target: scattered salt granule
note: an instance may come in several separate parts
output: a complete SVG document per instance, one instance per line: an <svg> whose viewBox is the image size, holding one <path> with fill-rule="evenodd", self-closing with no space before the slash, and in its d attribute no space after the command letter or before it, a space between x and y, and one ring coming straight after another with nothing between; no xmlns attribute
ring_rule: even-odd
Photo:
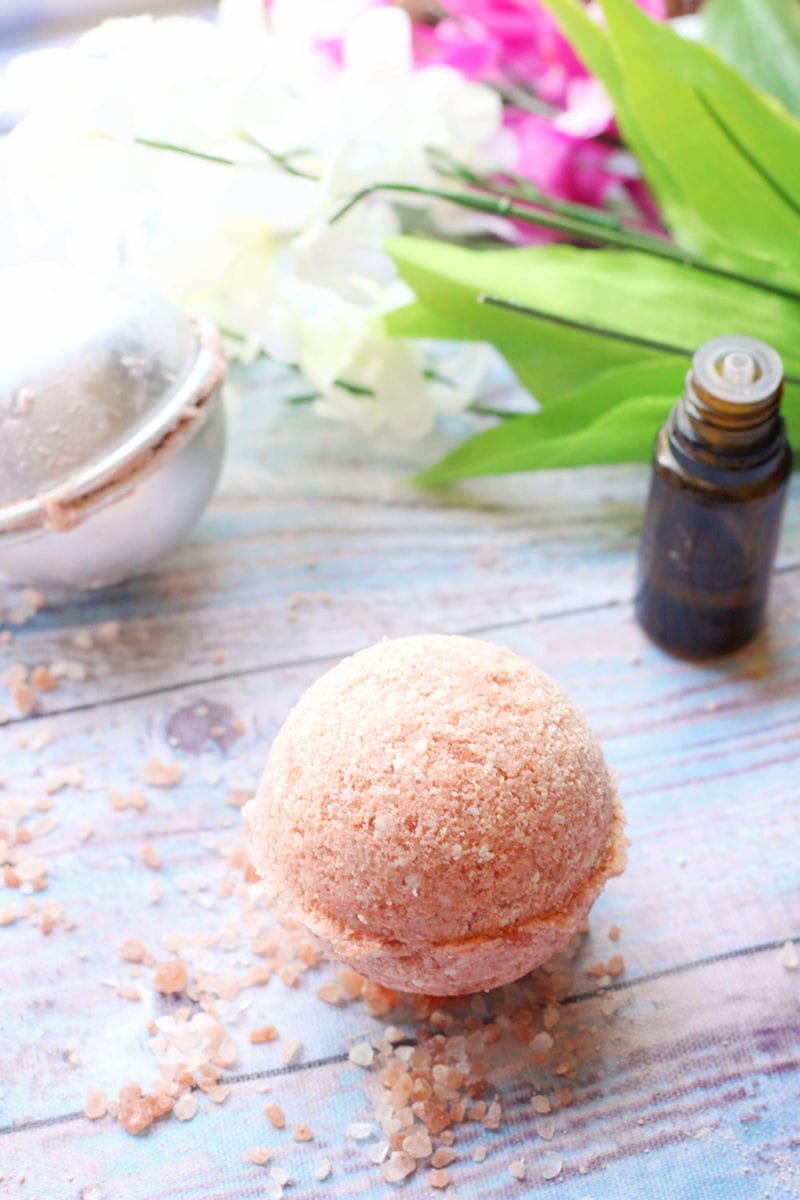
<svg viewBox="0 0 800 1200"><path fill-rule="evenodd" d="M409 1155L402 1151L394 1151L388 1160L381 1165L381 1170L384 1178L388 1183L400 1183L416 1170L416 1161Z"/></svg>
<svg viewBox="0 0 800 1200"><path fill-rule="evenodd" d="M608 936L610 940L616 942L619 940L621 932L620 927L616 924L612 924L609 929Z"/></svg>
<svg viewBox="0 0 800 1200"><path fill-rule="evenodd" d="M374 1124L366 1122L355 1122L348 1125L345 1131L347 1135L355 1140L364 1140L372 1136L374 1132Z"/></svg>
<svg viewBox="0 0 800 1200"><path fill-rule="evenodd" d="M84 1111L86 1116L91 1120L96 1120L106 1115L107 1111L107 1098L104 1092L90 1088L88 1092Z"/></svg>
<svg viewBox="0 0 800 1200"><path fill-rule="evenodd" d="M54 689L57 685L57 680L46 667L42 665L37 665L31 673L29 682L31 687L40 692L48 692Z"/></svg>
<svg viewBox="0 0 800 1200"><path fill-rule="evenodd" d="M25 716L31 715L36 707L37 699L36 692L28 684L19 684L11 688L11 697L20 715Z"/></svg>
<svg viewBox="0 0 800 1200"><path fill-rule="evenodd" d="M546 1054L554 1047L554 1039L548 1032L542 1031L534 1036L530 1043L530 1047L535 1053Z"/></svg>
<svg viewBox="0 0 800 1200"><path fill-rule="evenodd" d="M523 1159L514 1159L509 1165L509 1173L516 1179L521 1181L525 1180L526 1174L526 1165Z"/></svg>
<svg viewBox="0 0 800 1200"><path fill-rule="evenodd" d="M156 990L164 994L170 994L182 991L186 986L188 979L188 973L186 965L178 959L169 959L155 965L153 972L153 984Z"/></svg>
<svg viewBox="0 0 800 1200"><path fill-rule="evenodd" d="M286 1125L286 1120L285 1115L281 1107L277 1103L269 1102L264 1107L264 1114L275 1129L284 1129Z"/></svg>
<svg viewBox="0 0 800 1200"><path fill-rule="evenodd" d="M422 1129L416 1128L404 1138L402 1144L402 1150L415 1159L423 1159L429 1157L433 1152L433 1146L429 1135Z"/></svg>
<svg viewBox="0 0 800 1200"><path fill-rule="evenodd" d="M214 1103L221 1104L225 1102L231 1094L232 1088L228 1085L223 1084L206 1088L206 1093L209 1099Z"/></svg>
<svg viewBox="0 0 800 1200"><path fill-rule="evenodd" d="M323 985L316 989L316 994L318 998L328 1004L337 1005L341 1004L345 998L344 993L340 985L336 983L329 983Z"/></svg>
<svg viewBox="0 0 800 1200"><path fill-rule="evenodd" d="M448 1166L457 1158L456 1153L452 1148L446 1147L439 1147L434 1153L431 1162L432 1168L440 1169Z"/></svg>
<svg viewBox="0 0 800 1200"><path fill-rule="evenodd" d="M155 757L151 757L145 763L142 769L142 777L147 784L154 787L168 788L176 785L181 778L183 769L179 762L165 763Z"/></svg>
<svg viewBox="0 0 800 1200"><path fill-rule="evenodd" d="M155 870L160 869L162 864L160 856L152 843L146 842L140 846L140 854L142 859L147 866Z"/></svg>
<svg viewBox="0 0 800 1200"><path fill-rule="evenodd" d="M384 1162L390 1150L389 1142L384 1140L369 1147L367 1154L369 1161L377 1165L379 1165Z"/></svg>
<svg viewBox="0 0 800 1200"><path fill-rule="evenodd" d="M146 955L146 949L142 942L133 938L128 938L123 941L120 947L120 952L123 959L128 962L139 963L143 961Z"/></svg>
<svg viewBox="0 0 800 1200"><path fill-rule="evenodd" d="M267 1146L255 1146L249 1147L246 1153L246 1160L258 1165L264 1165L271 1161L272 1157L272 1152Z"/></svg>
<svg viewBox="0 0 800 1200"><path fill-rule="evenodd" d="M486 1159L487 1153L487 1146L480 1145L473 1151L473 1162L480 1163Z"/></svg>
<svg viewBox="0 0 800 1200"><path fill-rule="evenodd" d="M302 1051L302 1042L296 1038L284 1040L281 1049L281 1057L284 1064L289 1064L298 1060Z"/></svg>
<svg viewBox="0 0 800 1200"><path fill-rule="evenodd" d="M75 633L70 640L72 645L77 649L88 650L93 648L93 639L90 630L82 628Z"/></svg>
<svg viewBox="0 0 800 1200"><path fill-rule="evenodd" d="M332 1170L330 1160L327 1158L323 1158L319 1163L315 1169L315 1178L319 1181L325 1181L330 1175Z"/></svg>
<svg viewBox="0 0 800 1200"><path fill-rule="evenodd" d="M542 1138L547 1141L551 1141L555 1133L555 1122L551 1120L539 1123L537 1131Z"/></svg>
<svg viewBox="0 0 800 1200"><path fill-rule="evenodd" d="M282 1186L288 1185L290 1182L290 1176L288 1172L285 1168L276 1166L270 1169L270 1177L277 1183Z"/></svg>
<svg viewBox="0 0 800 1200"><path fill-rule="evenodd" d="M118 639L119 631L119 622L113 620L109 620L100 624L95 633L96 641L102 644L112 644Z"/></svg>
<svg viewBox="0 0 800 1200"><path fill-rule="evenodd" d="M365 1041L357 1044L351 1048L348 1055L349 1061L359 1066L366 1068L370 1066L373 1061L374 1055L374 1051L371 1045Z"/></svg>
<svg viewBox="0 0 800 1200"><path fill-rule="evenodd" d="M427 1176L427 1182L432 1188L443 1189L449 1186L451 1182L451 1177L448 1171L444 1169L432 1169Z"/></svg>
<svg viewBox="0 0 800 1200"><path fill-rule="evenodd" d="M608 961L606 965L606 971L612 978L616 978L623 973L625 966L624 957L620 954L614 954Z"/></svg>
<svg viewBox="0 0 800 1200"><path fill-rule="evenodd" d="M541 1163L541 1175L546 1180L551 1180L557 1178L562 1169L563 1161L561 1157L555 1154L548 1152L542 1156Z"/></svg>
<svg viewBox="0 0 800 1200"><path fill-rule="evenodd" d="M274 1025L266 1025L253 1030L249 1033L249 1041L253 1044L264 1044L276 1040L278 1036L278 1031Z"/></svg>
<svg viewBox="0 0 800 1200"><path fill-rule="evenodd" d="M531 1099L531 1105L536 1113L544 1115L549 1114L552 1110L550 1101L546 1097L539 1095L533 1095Z"/></svg>
<svg viewBox="0 0 800 1200"><path fill-rule="evenodd" d="M197 1113L198 1109L197 1099L190 1091L180 1096L173 1108L174 1115L181 1121L187 1121L193 1119Z"/></svg>
<svg viewBox="0 0 800 1200"><path fill-rule="evenodd" d="M783 968L788 971L796 971L800 966L800 957L796 945L791 941L787 940L782 947L780 954L780 962Z"/></svg>
<svg viewBox="0 0 800 1200"><path fill-rule="evenodd" d="M293 1139L297 1142L304 1142L313 1140L313 1133L310 1127L307 1123L301 1123L293 1130Z"/></svg>

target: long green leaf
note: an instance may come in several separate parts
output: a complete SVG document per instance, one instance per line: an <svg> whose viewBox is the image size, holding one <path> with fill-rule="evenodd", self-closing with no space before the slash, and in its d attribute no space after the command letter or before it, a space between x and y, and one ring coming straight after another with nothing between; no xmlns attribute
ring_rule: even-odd
<svg viewBox="0 0 800 1200"><path fill-rule="evenodd" d="M582 0L543 0L544 4L552 11L565 35L588 70L603 82L611 98L619 123L626 131L636 152L644 174L657 197L668 226L674 233L683 235L688 246L702 246L705 229L695 218L680 187L667 166L657 154L651 151L646 138L638 134L635 115L629 105L622 76L606 32L590 17Z"/></svg>
<svg viewBox="0 0 800 1200"><path fill-rule="evenodd" d="M730 261L761 257L779 264L790 262L800 267L800 213L786 193L762 167L758 147L740 116L723 105L731 120L721 120L713 108L723 85L733 89L732 71L707 49L682 39L670 28L652 21L632 0L601 0L628 104L636 119L634 150L643 137L666 165L696 214L709 228L709 240L704 249ZM738 91L745 100L744 113L759 101L756 92L741 79ZM695 83L700 68L707 73L701 89Z"/></svg>
<svg viewBox="0 0 800 1200"><path fill-rule="evenodd" d="M674 400L674 396L642 396L616 405L582 428L563 433L551 412L513 418L465 442L440 462L420 475L417 481L428 485L448 483L472 477L534 470L582 466L595 464L645 461L650 454L655 435Z"/></svg>
<svg viewBox="0 0 800 1200"><path fill-rule="evenodd" d="M475 337L492 342L509 357L516 346L530 347L531 361L556 356L585 355L586 377L609 367L642 360L642 351L604 344L603 339L561 330L544 322L478 305L478 296L485 293L572 319L687 348L690 352L709 338L726 333L750 334L773 344L782 355L788 373L800 375L800 302L755 291L746 285L714 279L672 263L629 252L581 250L567 245L495 250L477 250L414 238L391 239L386 247L423 306L475 330ZM579 378L566 363L564 376L551 369L543 387L534 380L524 380L543 404L556 397Z"/></svg>
<svg viewBox="0 0 800 1200"><path fill-rule="evenodd" d="M708 0L703 9L702 36L704 41L720 54L726 61L754 85L770 93L790 111L800 117L800 5L797 0Z"/></svg>

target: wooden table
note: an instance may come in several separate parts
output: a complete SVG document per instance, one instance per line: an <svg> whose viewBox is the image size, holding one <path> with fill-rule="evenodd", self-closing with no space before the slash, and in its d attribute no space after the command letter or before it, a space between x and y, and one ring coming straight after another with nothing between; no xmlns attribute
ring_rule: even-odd
<svg viewBox="0 0 800 1200"><path fill-rule="evenodd" d="M161 570L112 590L52 602L12 632L3 663L55 664L68 673L25 720L15 713L2 731L0 826L35 835L15 853L44 860L46 890L0 889L0 947L3 1016L0 1022L0 1195L27 1200L206 1200L279 1194L272 1168L288 1171L287 1197L389 1197L393 1190L367 1156L379 1138L355 1139L347 1126L376 1121L379 1061L364 1069L347 1059L353 1040L379 1042L390 1020L413 1039L421 1025L403 1008L372 1018L360 1001L333 1007L316 994L338 976L334 964L239 990L256 959L241 916L242 877L230 864L240 833L239 795L253 788L278 725L304 688L338 658L379 638L421 631L468 632L510 646L550 672L586 710L616 772L629 816L630 866L598 901L553 1030L554 1048L538 1056L526 1039L544 1029L537 1001L554 982L546 972L503 997L490 996L482 1027L499 1013L487 1096L499 1094L504 1115L496 1132L474 1120L455 1126L453 1183L460 1198L551 1196L569 1200L737 1200L800 1195L800 971L790 969L800 936L800 494L795 486L787 516L768 632L750 649L718 664L694 666L671 659L644 640L632 617L630 597L647 470L583 470L488 482L442 497L420 496L405 482L415 465L432 460L453 434L400 454L374 449L350 432L280 404L278 384L262 372L232 399L230 454L221 490L193 537ZM148 1087L158 1072L147 1025L188 1003L153 991L150 968L121 959L121 942L138 938L156 958L165 959L176 935L192 936L190 976L210 970L231 985L216 1005L237 1057L222 1074L231 1091L221 1104L200 1093L197 1117L184 1123L169 1115L135 1138L109 1117L92 1122L82 1114L90 1086L115 1095L129 1079ZM156 788L141 780L149 757L183 768L177 786ZM401 1188L408 1198L434 1196L422 1166ZM272 1130L262 1110L270 1099L284 1107L288 1129ZM624 973L599 979L592 967L620 953ZM251 1045L248 1033L271 1023L279 1030L274 1043ZM256 1144L275 1153L267 1166L243 1161ZM550 1116L532 1110L531 1093L554 1099ZM152 844L163 866L154 870L141 856L142 843ZM147 808L119 807L132 790L145 794ZM308 1122L315 1140L296 1143L291 1129ZM527 1179L512 1178L509 1163L524 1158ZM314 1177L323 1156L333 1168L324 1183Z"/></svg>

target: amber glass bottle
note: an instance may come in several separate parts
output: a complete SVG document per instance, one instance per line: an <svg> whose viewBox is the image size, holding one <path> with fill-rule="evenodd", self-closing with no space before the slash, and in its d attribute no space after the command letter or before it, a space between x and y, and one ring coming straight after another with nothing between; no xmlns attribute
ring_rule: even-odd
<svg viewBox="0 0 800 1200"><path fill-rule="evenodd" d="M749 642L762 624L793 458L779 411L783 384L781 359L773 349L756 339L730 335L705 343L695 355L682 398L671 412L655 443L652 479L641 546L635 608L641 626L654 641L672 653L698 659L728 653Z"/></svg>

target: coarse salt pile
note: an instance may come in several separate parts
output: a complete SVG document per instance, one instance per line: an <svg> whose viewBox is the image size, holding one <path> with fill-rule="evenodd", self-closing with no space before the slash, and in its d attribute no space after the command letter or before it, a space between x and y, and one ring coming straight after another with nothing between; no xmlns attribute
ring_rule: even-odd
<svg viewBox="0 0 800 1200"><path fill-rule="evenodd" d="M464 637L422 636L382 642L342 662L310 688L289 717L274 744L258 792L245 809L256 863L280 909L304 922L334 954L371 979L402 991L452 995L492 988L519 977L546 961L576 931L606 880L624 868L623 813L601 751L581 712L548 676L506 649Z"/></svg>

